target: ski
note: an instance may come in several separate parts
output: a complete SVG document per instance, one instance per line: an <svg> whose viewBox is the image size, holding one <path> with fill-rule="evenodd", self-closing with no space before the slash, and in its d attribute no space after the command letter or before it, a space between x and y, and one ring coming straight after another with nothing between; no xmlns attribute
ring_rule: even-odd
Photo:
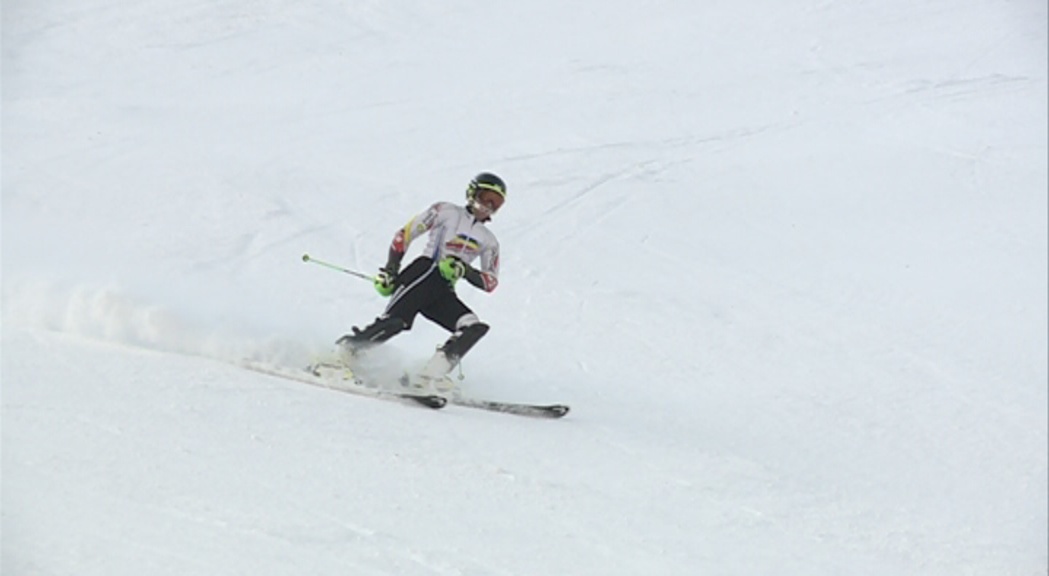
<svg viewBox="0 0 1049 576"><path fill-rule="evenodd" d="M570 410L569 406L561 404L546 405L496 401L429 393L406 391L398 391L375 387L356 377L337 377L334 372L343 368L336 364L319 364L303 369L292 369L275 365L250 361L244 361L239 364L242 368L259 373L359 396L412 403L432 409L440 409L450 404L459 407L530 417L556 419L564 417ZM328 369L327 375L317 368Z"/></svg>
<svg viewBox="0 0 1049 576"><path fill-rule="evenodd" d="M455 406L516 415L525 416L556 419L565 416L570 410L569 406L561 404L544 405L524 403L504 402L463 397L456 391L453 383L448 391L436 386L437 393L448 398L448 403ZM401 387L408 389L409 375L403 375L400 380Z"/></svg>
<svg viewBox="0 0 1049 576"><path fill-rule="evenodd" d="M432 409L440 409L447 405L447 399L441 396L429 394L390 393L395 395L399 399L411 401Z"/></svg>
<svg viewBox="0 0 1049 576"><path fill-rule="evenodd" d="M281 378L318 387L364 397L406 402L434 409L441 409L449 402L445 397L434 394L420 394L387 390L375 387L369 387L362 381L358 379L350 379L338 380L321 377L319 373L309 368L298 370L267 364L250 361L243 361L238 365L245 369L258 373Z"/></svg>
<svg viewBox="0 0 1049 576"><path fill-rule="evenodd" d="M557 419L564 416L569 412L570 407L562 404L544 405L506 402L465 398L451 398L450 403L455 406L523 416Z"/></svg>

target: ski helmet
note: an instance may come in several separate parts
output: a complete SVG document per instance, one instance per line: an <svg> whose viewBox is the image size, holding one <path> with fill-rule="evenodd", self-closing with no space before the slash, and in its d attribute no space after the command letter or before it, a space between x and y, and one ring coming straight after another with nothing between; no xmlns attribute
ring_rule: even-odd
<svg viewBox="0 0 1049 576"><path fill-rule="evenodd" d="M506 186L503 180L498 176L492 173L486 172L482 172L473 178L470 182L466 192L466 197L469 204L475 203L480 192L484 190L490 190L500 195L505 202L506 196Z"/></svg>

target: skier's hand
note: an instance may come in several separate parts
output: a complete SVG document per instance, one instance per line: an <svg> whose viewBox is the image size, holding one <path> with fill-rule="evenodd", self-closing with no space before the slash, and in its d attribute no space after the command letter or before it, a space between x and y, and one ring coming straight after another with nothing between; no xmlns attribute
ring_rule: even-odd
<svg viewBox="0 0 1049 576"><path fill-rule="evenodd" d="M388 297L394 292L395 288L396 274L390 272L385 269L381 269L374 279L374 286L377 292L384 297Z"/></svg>
<svg viewBox="0 0 1049 576"><path fill-rule="evenodd" d="M466 265L459 259L451 256L447 256L440 261L438 267L441 274L450 284L454 285L456 281L463 277L466 271Z"/></svg>

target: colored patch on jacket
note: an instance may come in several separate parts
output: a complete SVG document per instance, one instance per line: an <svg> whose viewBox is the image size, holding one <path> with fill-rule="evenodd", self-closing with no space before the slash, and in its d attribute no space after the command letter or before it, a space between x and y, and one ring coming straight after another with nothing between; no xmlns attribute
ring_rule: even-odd
<svg viewBox="0 0 1049 576"><path fill-rule="evenodd" d="M465 234L461 233L454 238L444 244L447 251L462 253L475 253L480 251L480 245L478 241Z"/></svg>

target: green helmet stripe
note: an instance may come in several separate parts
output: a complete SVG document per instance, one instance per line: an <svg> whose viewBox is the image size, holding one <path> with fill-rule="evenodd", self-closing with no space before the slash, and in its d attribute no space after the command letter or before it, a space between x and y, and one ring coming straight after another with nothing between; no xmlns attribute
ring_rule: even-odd
<svg viewBox="0 0 1049 576"><path fill-rule="evenodd" d="M506 194L504 189L500 186L494 184L486 183L477 183L475 186L476 189L482 189L489 190L493 191L497 193L501 196L505 198Z"/></svg>

